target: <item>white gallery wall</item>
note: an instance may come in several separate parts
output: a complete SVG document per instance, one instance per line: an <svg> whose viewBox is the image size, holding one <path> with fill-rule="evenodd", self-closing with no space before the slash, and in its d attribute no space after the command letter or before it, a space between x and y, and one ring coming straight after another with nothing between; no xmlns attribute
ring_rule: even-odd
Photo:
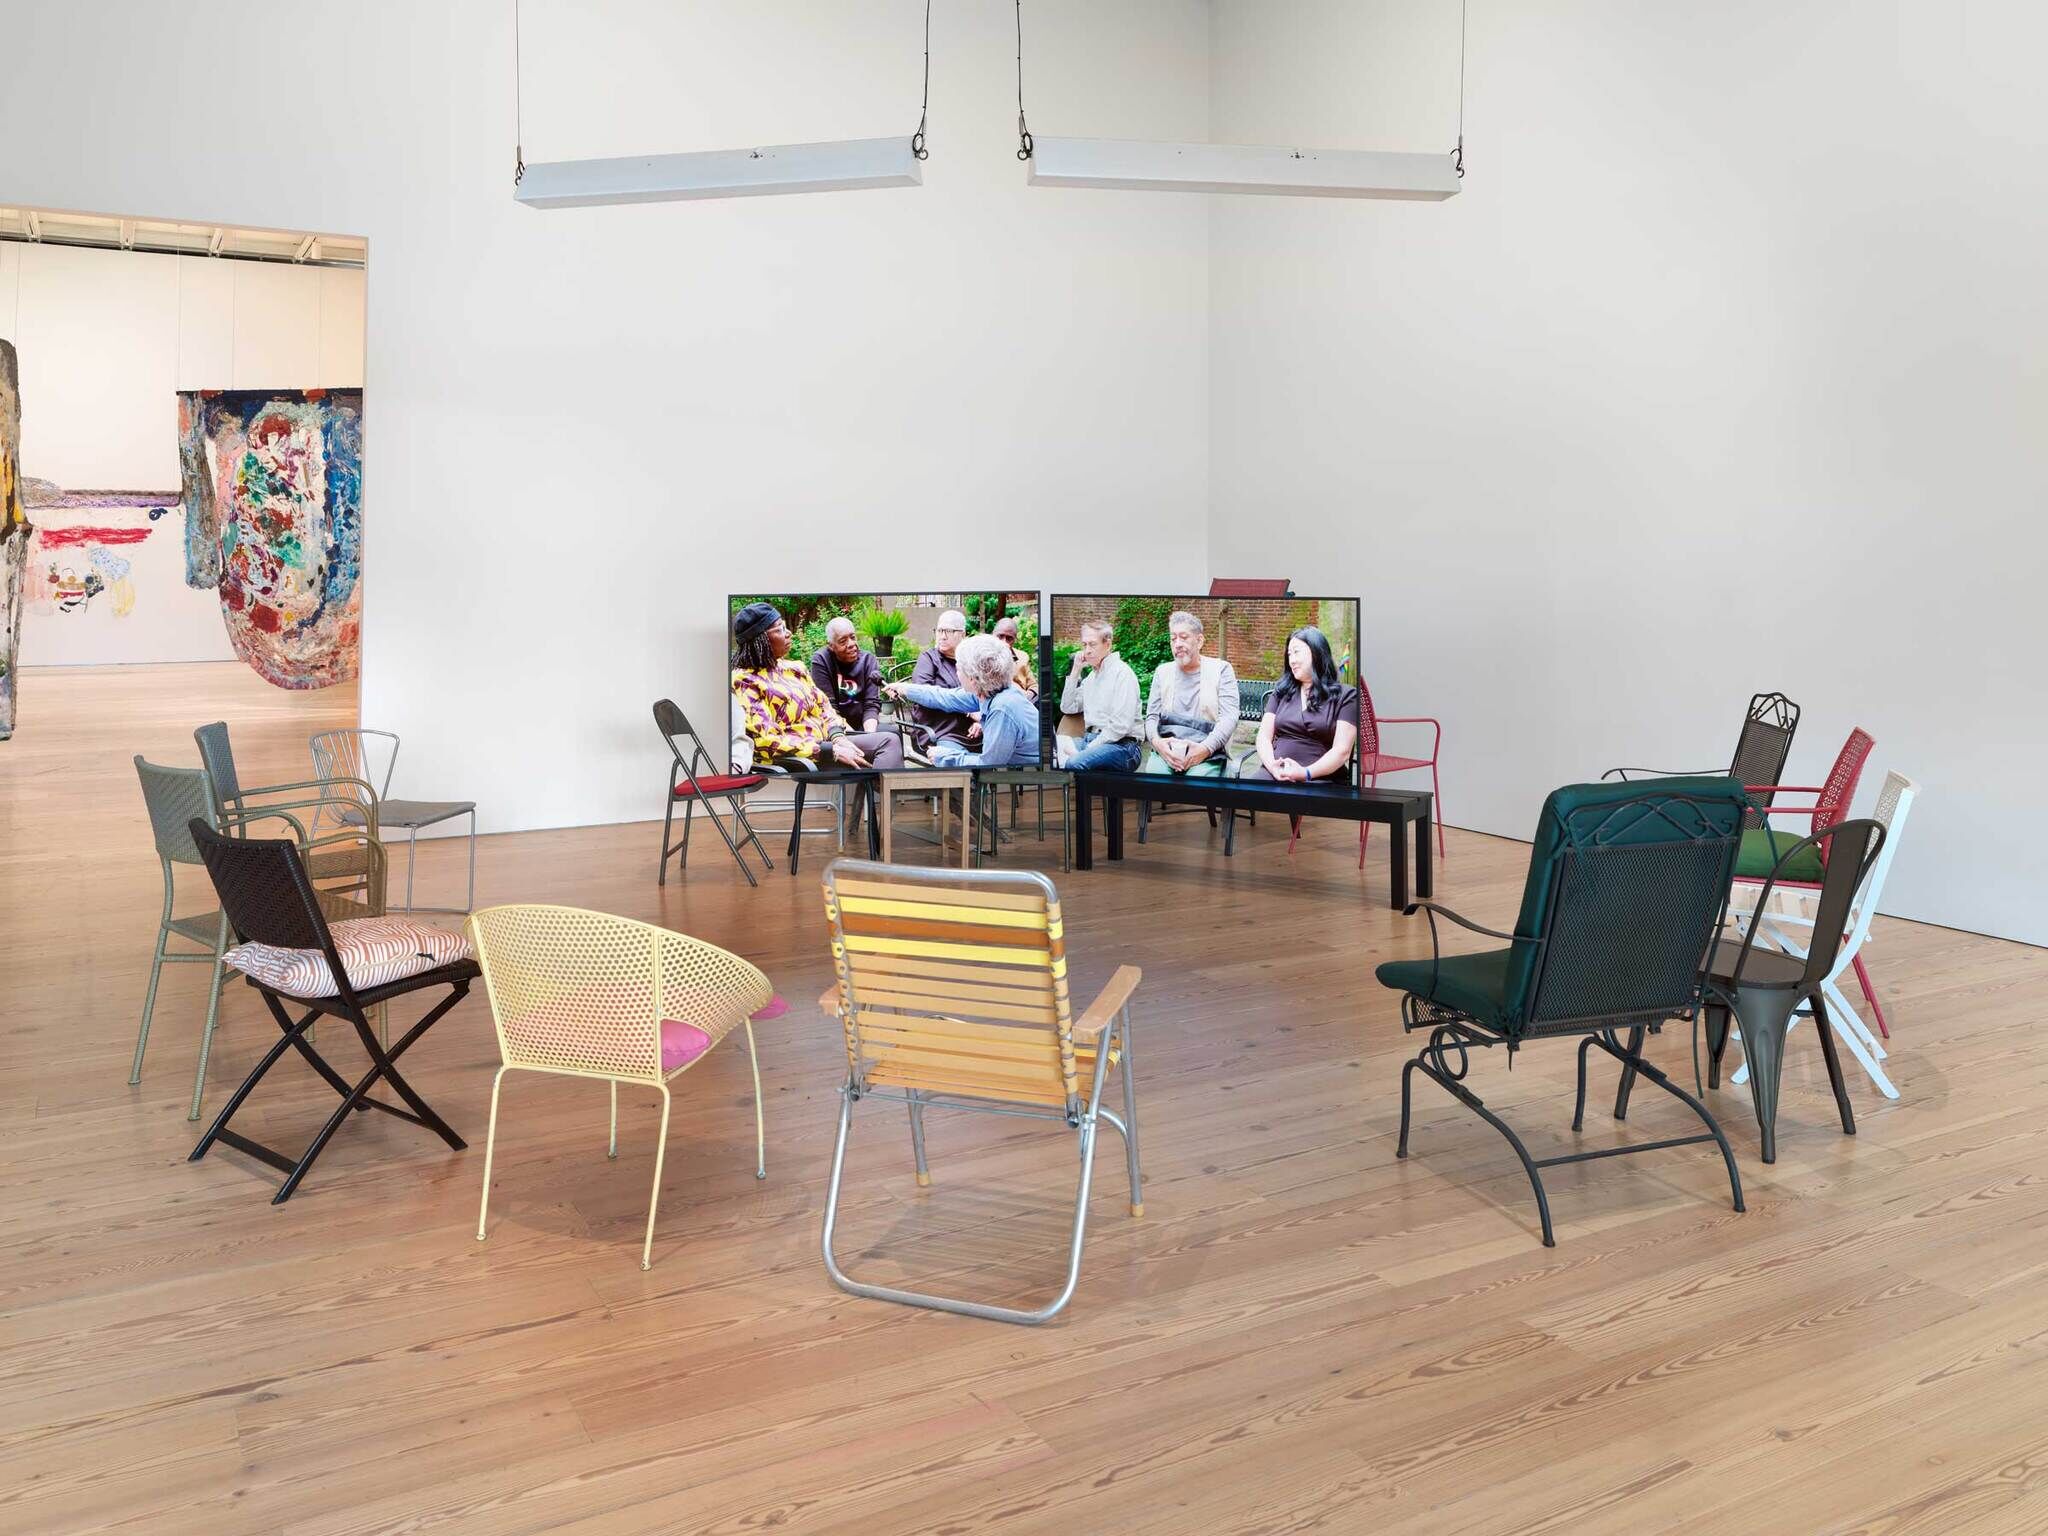
<svg viewBox="0 0 2048 1536"><path fill-rule="evenodd" d="M513 7L509 0L273 6L258 27L230 7L0 0L0 37L37 66L0 96L0 199L38 205L354 234L368 237L362 720L403 734L400 793L475 798L486 831L658 816L664 752L649 707L667 695L714 730L722 718L725 593L738 589L1051 586L1078 568L1108 584L1206 579L1207 211L1197 199L1169 205L1027 188L1016 147L1011 7L947 0L933 10L930 157L922 189L543 212L513 203ZM524 0L525 150L530 160L911 133L918 122L924 8L920 1ZM1031 116L1049 132L1200 137L1207 131L1207 15L1202 0L1034 0L1026 20ZM222 82L273 81L291 100L281 117Z"/></svg>
<svg viewBox="0 0 2048 1536"><path fill-rule="evenodd" d="M1545 790L1620 763L1725 765L1749 694L1777 687L1805 705L1790 775L1817 784L1853 725L1877 738L1857 809L1868 811L1887 767L1926 785L1884 903L1895 914L2048 943L2048 893L2031 851L2047 844L2048 623L2040 593L2048 544L2048 123L2037 68L2048 47L2048 9L2011 0L1736 0L1705 6L1602 0L1471 0L1466 190L1443 206L1214 199L1211 380L1212 562L1218 573L1284 574L1364 596L1366 669L1383 712L1444 717L1444 812L1450 823L1527 838ZM1456 135L1455 0L1216 0L1211 130L1217 140L1437 149Z"/></svg>
<svg viewBox="0 0 2048 1536"><path fill-rule="evenodd" d="M354 387L363 382L363 273L359 271L27 243L0 244L0 337L16 344L23 405L21 472L68 490L177 491L180 483L176 392L187 389ZM110 548L128 566L133 606L122 612L109 588L66 610L46 598L25 611L21 657L26 665L234 660L216 591L185 585L183 512L173 506L155 520L136 508L72 508L30 513L45 534L69 524L149 530L142 541ZM83 570L87 552L79 546L39 547L30 552L38 564Z"/></svg>

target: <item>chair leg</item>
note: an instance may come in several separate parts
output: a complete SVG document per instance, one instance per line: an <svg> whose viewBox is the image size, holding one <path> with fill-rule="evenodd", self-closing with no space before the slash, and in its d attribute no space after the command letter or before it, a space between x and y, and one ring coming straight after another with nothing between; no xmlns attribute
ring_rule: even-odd
<svg viewBox="0 0 2048 1536"><path fill-rule="evenodd" d="M483 1177L483 1185L476 1240L485 1241L488 1204L491 1182L500 1094L503 1079L508 1068L501 1065L494 1077Z"/></svg>
<svg viewBox="0 0 2048 1536"><path fill-rule="evenodd" d="M685 800L685 824L683 837L680 847L678 865L679 871L686 870L689 844L692 827L696 797L693 795Z"/></svg>
<svg viewBox="0 0 2048 1536"><path fill-rule="evenodd" d="M1824 1058L1844 1135L1856 1135L1853 1111L1848 1096L1835 1041L1835 1028L1824 1000L1816 988L1811 999Z"/></svg>
<svg viewBox="0 0 2048 1536"><path fill-rule="evenodd" d="M1370 821L1361 820L1359 831L1359 849L1357 866L1361 871L1365 866L1366 853L1371 825ZM1368 775L1367 788L1376 788L1377 780L1377 771ZM1391 830L1392 835L1401 835L1403 829L1396 827Z"/></svg>
<svg viewBox="0 0 2048 1536"><path fill-rule="evenodd" d="M1236 815L1235 809L1226 809L1224 813L1224 850L1226 857L1232 856L1234 849L1234 834Z"/></svg>
<svg viewBox="0 0 2048 1536"><path fill-rule="evenodd" d="M610 1092L610 1125L607 1155L608 1159L616 1160L617 1154L618 1098L618 1081L614 1079L609 1082Z"/></svg>
<svg viewBox="0 0 2048 1536"><path fill-rule="evenodd" d="M1582 1039L1577 1055L1577 1084L1574 1114L1571 1129L1575 1132L1583 1130L1583 1118L1586 1098L1588 1058L1595 1037L1588 1035Z"/></svg>
<svg viewBox="0 0 2048 1536"><path fill-rule="evenodd" d="M750 1018L745 1024L753 1080L757 1127L757 1179L765 1179L765 1119L756 1045Z"/></svg>
<svg viewBox="0 0 2048 1536"><path fill-rule="evenodd" d="M1440 811L1440 790L1438 786L1438 773L1436 761L1433 757L1431 761L1432 787L1432 817L1435 827L1439 860L1443 859L1445 855L1444 824Z"/></svg>
<svg viewBox="0 0 2048 1536"><path fill-rule="evenodd" d="M751 887L759 885L744 855L744 846L729 833L713 805L707 800L706 805L707 817L729 849ZM689 811L694 807L694 796L691 802L686 803L686 840L687 844ZM737 801L730 801L736 821L739 813Z"/></svg>
<svg viewBox="0 0 2048 1536"><path fill-rule="evenodd" d="M1775 1123L1779 1100L1785 1037L1799 997L1793 991L1761 992L1752 990L1738 993L1733 1000L1749 1077L1749 1085L1758 1118L1763 1160L1768 1165L1776 1161Z"/></svg>
<svg viewBox="0 0 2048 1536"><path fill-rule="evenodd" d="M670 845L675 797L671 792L667 798L662 839L662 850L658 868L657 886L665 885L667 864L672 850Z"/></svg>
<svg viewBox="0 0 2048 1536"><path fill-rule="evenodd" d="M1709 1003L1704 1007L1708 1049L1708 1087L1719 1089L1723 1059L1730 1034L1729 1011L1725 1006Z"/></svg>
<svg viewBox="0 0 2048 1536"><path fill-rule="evenodd" d="M995 1321L1029 1325L1045 1322L1065 1308L1077 1286L1082 1259L1097 1126L1093 1119L1084 1120L1079 1129L1080 1166L1069 1261L1064 1286L1051 1302L1035 1310L1017 1309L854 1281L839 1265L833 1251L833 1238L854 1100L850 1082L842 1090L842 1111L828 1187L820 1247L827 1272L834 1284L849 1294Z"/></svg>
<svg viewBox="0 0 2048 1536"><path fill-rule="evenodd" d="M907 1090L909 1096L908 1113L913 1149L917 1186L928 1188L931 1182L927 1158L922 1113L923 1106L917 1096L917 1090Z"/></svg>
<svg viewBox="0 0 2048 1536"><path fill-rule="evenodd" d="M1881 1049L1857 1026L1861 1024L1834 981L1824 981L1821 988L1830 1005L1829 1021L1841 1043L1846 1045L1870 1078L1887 1098L1896 1099L1900 1097L1899 1091L1879 1064Z"/></svg>
<svg viewBox="0 0 2048 1536"><path fill-rule="evenodd" d="M465 912L475 911L475 876L478 833L477 828L477 814L473 806L469 813L470 820L468 858L468 882L466 894Z"/></svg>
<svg viewBox="0 0 2048 1536"><path fill-rule="evenodd" d="M164 920L159 926L129 1083L135 1085L140 1083L142 1066L156 999L169 931L166 925L170 916L171 898L167 883Z"/></svg>
<svg viewBox="0 0 2048 1536"><path fill-rule="evenodd" d="M1544 1246L1556 1247L1547 1197L1537 1165L1516 1133L1458 1080L1438 1071L1425 1059L1429 1048L1425 1048L1403 1065L1403 1113L1401 1133L1396 1149L1398 1158L1406 1158L1411 1094L1411 1074L1419 1070L1491 1125L1509 1142L1524 1166L1537 1202Z"/></svg>
<svg viewBox="0 0 2048 1536"><path fill-rule="evenodd" d="M656 1220L672 1101L671 1093L665 1083L660 1086L663 1102L648 1220L641 1267L644 1272L651 1268L651 1246Z"/></svg>
<svg viewBox="0 0 2048 1536"><path fill-rule="evenodd" d="M1614 1115L1619 1122L1625 1119L1636 1075L1634 1059L1624 1060L1622 1073L1618 1084ZM1639 1058L1647 1031L1641 1026L1635 1026L1630 1032L1627 1050L1629 1058Z"/></svg>
<svg viewBox="0 0 2048 1536"><path fill-rule="evenodd" d="M1852 964L1864 996L1871 1008L1881 1034L1887 1041L1890 1037L1888 1026L1860 953L1853 959Z"/></svg>
<svg viewBox="0 0 2048 1536"><path fill-rule="evenodd" d="M195 1078L192 1103L187 1119L196 1122L200 1117L212 1036L216 1025L225 969L223 956L228 946L229 930L227 920L223 917L215 944L211 973L208 1002Z"/></svg>
<svg viewBox="0 0 2048 1536"><path fill-rule="evenodd" d="M1129 1007L1126 1002L1118 1027L1118 1039L1122 1054L1120 1067L1125 1115L1122 1132L1126 1150L1131 1216L1140 1218L1144 1213L1143 1188L1138 1139L1137 1111Z"/></svg>
<svg viewBox="0 0 2048 1536"><path fill-rule="evenodd" d="M413 902L414 892L414 873L417 833L417 828L408 827L408 848L405 911L410 912L414 910Z"/></svg>

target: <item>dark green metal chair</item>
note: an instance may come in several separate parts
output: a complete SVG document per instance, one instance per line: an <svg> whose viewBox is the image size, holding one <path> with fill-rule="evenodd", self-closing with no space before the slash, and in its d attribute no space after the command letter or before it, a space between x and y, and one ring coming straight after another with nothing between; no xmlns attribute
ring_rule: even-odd
<svg viewBox="0 0 2048 1536"><path fill-rule="evenodd" d="M1704 776L1663 779L1653 786L1609 782L1568 786L1551 792L1540 815L1518 918L1512 934L1482 927L1431 901L1409 907L1429 914L1433 953L1429 958L1383 963L1375 972L1381 984L1403 994L1403 1028L1427 1033L1428 1041L1404 1067L1399 1157L1407 1157L1413 1075L1420 1071L1501 1133L1520 1157L1535 1193L1545 1246L1555 1244L1542 1167L1713 1141L1723 1154L1737 1212L1744 1210L1739 1177L1728 1142L1708 1109L1641 1056L1645 1035L1669 1020L1696 1018L1702 1003L1703 964L1723 920L1748 803L1740 780ZM1514 1131L1465 1085L1472 1048L1506 1045L1511 1055L1537 1039L1580 1037L1575 1133L1583 1126L1588 1051L1596 1046L1690 1107L1707 1126L1706 1133L1535 1158ZM1437 916L1508 945L1461 956L1440 952Z"/></svg>

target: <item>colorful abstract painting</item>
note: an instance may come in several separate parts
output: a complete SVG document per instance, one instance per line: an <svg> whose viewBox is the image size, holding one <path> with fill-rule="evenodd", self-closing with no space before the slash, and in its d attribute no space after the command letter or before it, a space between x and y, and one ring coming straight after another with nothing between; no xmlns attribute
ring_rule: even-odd
<svg viewBox="0 0 2048 1536"><path fill-rule="evenodd" d="M230 638L238 655L269 682L290 689L322 688L357 676L360 621L361 471L362 392L358 390L194 391L179 393L180 456L186 525L186 580L189 586L218 590Z"/></svg>
<svg viewBox="0 0 2048 1536"><path fill-rule="evenodd" d="M19 466L20 406L16 350L11 342L0 340L0 741L10 737L15 725L16 689L28 548L33 532L24 510Z"/></svg>
<svg viewBox="0 0 2048 1536"><path fill-rule="evenodd" d="M179 503L179 492L67 489L30 477L22 480L24 505L38 514L24 581L24 600L30 611L41 613L82 613L101 598L115 617L127 618L136 607L131 558L120 551L143 542L155 531L158 520Z"/></svg>

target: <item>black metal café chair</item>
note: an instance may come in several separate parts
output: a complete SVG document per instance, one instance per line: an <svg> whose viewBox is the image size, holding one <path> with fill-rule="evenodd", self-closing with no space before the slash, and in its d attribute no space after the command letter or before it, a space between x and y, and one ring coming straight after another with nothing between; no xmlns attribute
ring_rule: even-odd
<svg viewBox="0 0 2048 1536"><path fill-rule="evenodd" d="M1375 972L1382 985L1403 993L1403 1029L1428 1032L1427 1044L1403 1068L1399 1157L1407 1157L1413 1075L1420 1072L1500 1132L1517 1152L1535 1192L1545 1246L1556 1246L1541 1168L1714 1141L1725 1159L1736 1211L1744 1210L1739 1176L1727 1139L1706 1107L1641 1056L1645 1035L1669 1020L1696 1018L1703 998L1702 962L1722 924L1748 801L1733 777L1667 779L1655 785L1604 783L1567 786L1551 792L1541 812L1514 932L1484 928L1431 901L1408 907L1429 913L1433 955L1383 964ZM1465 1084L1472 1048L1506 1045L1511 1055L1538 1039L1580 1037L1575 1134L1583 1125L1588 1050L1596 1046L1687 1105L1707 1125L1705 1133L1540 1157ZM1509 946L1470 954L1444 955L1438 945L1437 915Z"/></svg>
<svg viewBox="0 0 2048 1536"><path fill-rule="evenodd" d="M1727 773L1747 786L1774 786L1783 782L1785 768L1801 714L1800 706L1778 691L1752 695ZM1717 770L1672 770L1649 768L1618 767L1607 770L1602 779L1629 781L1674 776L1696 776ZM1767 791L1759 795L1745 824L1753 829L1766 824L1760 808L1772 804L1772 795Z"/></svg>
<svg viewBox="0 0 2048 1536"><path fill-rule="evenodd" d="M1826 860L1808 953L1802 957L1755 945L1761 925L1752 916L1740 941L1721 938L1708 962L1705 999L1705 1018L1710 1068L1708 1086L1717 1089L1733 1013L1749 1068L1749 1082L1760 1129L1762 1159L1767 1165L1776 1161L1776 1124L1785 1041L1797 1011L1811 1011L1844 1135L1855 1135L1855 1123L1834 1036L1838 1023L1831 1017L1822 987L1833 973L1850 921L1851 904L1875 865L1887 831L1875 818L1840 822L1789 847L1765 881L1754 912L1766 914L1773 885L1811 848L1822 851ZM1625 1070L1617 1098L1617 1113L1625 1111L1632 1077Z"/></svg>
<svg viewBox="0 0 2048 1536"><path fill-rule="evenodd" d="M480 972L473 958L457 958L385 983L358 988L351 979L298 848L291 840L226 837L195 816L187 825L230 923L243 942L318 955L332 990L283 991L249 976L279 1027L281 1036L237 1089L189 1157L197 1162L219 1141L272 1166L287 1176L271 1202L278 1205L290 1198L324 1148L353 1112L373 1108L434 1131L453 1149L467 1145L399 1073L396 1061L463 997ZM296 1050L342 1100L296 1160L232 1129L230 1124L257 1085L288 1050ZM353 1024L372 1067L352 1084L311 1043L309 1029L323 1013ZM367 1010L399 997L440 988L448 993L388 1049L371 1026ZM387 1083L407 1108L370 1096L379 1082ZM304 1011L294 1021L285 1004Z"/></svg>

